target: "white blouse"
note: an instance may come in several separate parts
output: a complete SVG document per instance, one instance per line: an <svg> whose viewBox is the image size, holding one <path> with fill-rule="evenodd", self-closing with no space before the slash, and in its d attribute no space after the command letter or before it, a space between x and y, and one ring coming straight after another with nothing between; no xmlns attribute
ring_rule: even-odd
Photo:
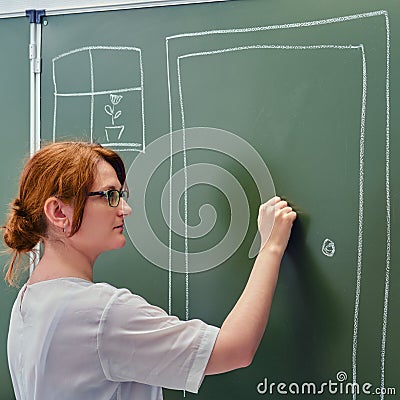
<svg viewBox="0 0 400 400"><path fill-rule="evenodd" d="M89 399L104 400L162 400L162 387L197 393L204 377L204 373L219 330L199 320L182 321L149 304L142 298L125 289L117 289L105 283L93 283L77 278L62 278L36 283L22 288L13 306L8 337L8 355L10 371L17 400L85 400Z"/></svg>

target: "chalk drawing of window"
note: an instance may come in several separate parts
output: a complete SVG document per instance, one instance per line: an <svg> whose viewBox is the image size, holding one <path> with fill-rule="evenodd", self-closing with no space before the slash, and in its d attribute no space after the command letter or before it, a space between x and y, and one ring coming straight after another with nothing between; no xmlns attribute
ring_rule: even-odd
<svg viewBox="0 0 400 400"><path fill-rule="evenodd" d="M96 142L119 151L136 151L143 152L145 148L145 134L143 84L143 73L141 49L135 47L101 46L93 46L76 49L53 58L54 107L53 126L53 141L70 137L79 137L92 142Z"/></svg>

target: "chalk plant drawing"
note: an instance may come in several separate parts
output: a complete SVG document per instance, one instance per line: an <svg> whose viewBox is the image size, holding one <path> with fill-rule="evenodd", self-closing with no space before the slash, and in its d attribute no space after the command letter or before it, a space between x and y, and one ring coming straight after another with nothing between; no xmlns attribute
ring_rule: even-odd
<svg viewBox="0 0 400 400"><path fill-rule="evenodd" d="M111 116L111 126L106 126L105 129L106 138L107 142L110 142L110 136L113 138L117 137L117 140L120 140L125 128L125 125L115 125L115 121L121 116L122 112L121 110L116 111L115 106L119 104L123 97L122 95L110 94L110 99L111 105L107 104L104 108L106 113Z"/></svg>

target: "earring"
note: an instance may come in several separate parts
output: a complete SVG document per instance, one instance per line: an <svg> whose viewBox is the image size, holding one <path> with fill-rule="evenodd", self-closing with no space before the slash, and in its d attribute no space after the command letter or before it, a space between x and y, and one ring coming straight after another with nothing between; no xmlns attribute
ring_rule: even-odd
<svg viewBox="0 0 400 400"><path fill-rule="evenodd" d="M66 223L64 223L63 229L63 233L66 233Z"/></svg>

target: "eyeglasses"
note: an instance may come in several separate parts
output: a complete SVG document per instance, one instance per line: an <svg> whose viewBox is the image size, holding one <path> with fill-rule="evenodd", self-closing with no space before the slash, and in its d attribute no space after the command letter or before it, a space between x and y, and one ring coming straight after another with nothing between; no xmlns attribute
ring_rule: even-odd
<svg viewBox="0 0 400 400"><path fill-rule="evenodd" d="M104 196L107 200L110 207L118 207L120 200L121 197L126 199L129 198L129 191L127 190L121 190L111 189L106 191L101 191L91 192L87 195L90 196Z"/></svg>

